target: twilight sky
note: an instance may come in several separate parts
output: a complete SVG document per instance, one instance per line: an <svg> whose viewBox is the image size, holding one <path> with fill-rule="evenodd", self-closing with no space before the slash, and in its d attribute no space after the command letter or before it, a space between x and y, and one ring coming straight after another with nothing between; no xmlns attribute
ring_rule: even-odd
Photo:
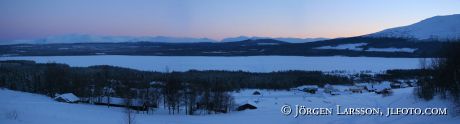
<svg viewBox="0 0 460 124"><path fill-rule="evenodd" d="M53 35L74 34L141 36L164 36L187 37L206 37L218 40L227 37L244 36L293 37L301 38L312 37L325 37L329 38L355 36L374 32L393 27L411 24L436 15L460 14L460 1L456 0L0 0L0 40L32 39L45 37Z"/></svg>

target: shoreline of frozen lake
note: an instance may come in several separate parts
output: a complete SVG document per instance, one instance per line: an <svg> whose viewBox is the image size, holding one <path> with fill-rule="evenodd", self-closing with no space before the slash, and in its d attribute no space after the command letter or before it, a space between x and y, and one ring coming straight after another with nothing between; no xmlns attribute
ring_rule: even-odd
<svg viewBox="0 0 460 124"><path fill-rule="evenodd" d="M76 67L85 67L95 65L109 65L129 68L147 71L156 71L165 72L166 70L175 71L187 71L192 69L199 70L222 70L237 71L239 70L251 72L267 72L293 70L314 71L321 71L325 72L336 71L345 71L351 73L357 73L363 71L379 72L391 69L414 69L419 68L419 58L393 58L371 57L347 57L339 56L317 57L291 56L243 56L233 57L211 56L137 56L115 55L100 55L96 56L29 56L7 57L1 57L0 60L33 60L39 63L46 63L51 62L68 64L68 65Z"/></svg>

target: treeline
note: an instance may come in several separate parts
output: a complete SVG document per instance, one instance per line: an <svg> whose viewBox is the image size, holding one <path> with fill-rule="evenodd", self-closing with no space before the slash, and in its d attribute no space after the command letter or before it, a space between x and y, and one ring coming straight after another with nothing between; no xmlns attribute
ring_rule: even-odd
<svg viewBox="0 0 460 124"><path fill-rule="evenodd" d="M460 105L460 42L452 42L447 45L444 45L442 49L438 51L437 58L431 60L427 60L421 61L421 70L420 72L422 75L419 80L419 86L417 92L420 97L428 100L432 99L434 96L439 95L443 98L447 98L453 101L458 105Z"/></svg>
<svg viewBox="0 0 460 124"><path fill-rule="evenodd" d="M396 69L392 70L388 70L384 73L375 75L375 76L376 77L371 79L378 80L388 80L390 81L400 79L417 79L422 76L421 69Z"/></svg>
<svg viewBox="0 0 460 124"><path fill-rule="evenodd" d="M96 55L100 54L109 55L143 55L166 56L244 56L267 55L307 56L358 56L381 57L424 57L422 56L434 57L436 51L440 49L444 43L434 39L421 41L413 39L403 38L352 37L348 38L339 38L315 42L299 43L291 43L270 39L245 40L241 41L233 42L211 43L207 42L199 43L167 43L145 42L104 43L83 43L61 44L36 45L30 44L4 45L0 45L0 54L18 56L55 56L78 55ZM323 46L336 46L342 44L351 44L354 43L368 43L361 47L365 50L372 48L412 48L417 50L413 53L407 52L388 52L366 51L327 49L314 49ZM262 45L267 43L272 45Z"/></svg>
<svg viewBox="0 0 460 124"><path fill-rule="evenodd" d="M52 97L56 94L65 93L73 93L80 97L90 99L101 99L115 97L120 97L128 99L135 99L156 107L162 103L165 107L169 109L171 114L180 113L181 108L185 108L185 113L190 114L194 114L198 111L202 113L228 112L232 107L233 103L233 99L229 92L247 88L255 88L281 90L308 84L312 84L323 85L327 83L332 84L351 84L353 81L347 76L332 75L324 74L318 71L290 71L266 73L254 73L238 71L198 71L194 70L185 72L172 72L166 73L158 72L142 71L118 67L104 65L87 67L73 67L63 64L52 63L40 64L33 61L23 61L12 60L8 61L0 61L0 86L14 90L44 94Z"/></svg>

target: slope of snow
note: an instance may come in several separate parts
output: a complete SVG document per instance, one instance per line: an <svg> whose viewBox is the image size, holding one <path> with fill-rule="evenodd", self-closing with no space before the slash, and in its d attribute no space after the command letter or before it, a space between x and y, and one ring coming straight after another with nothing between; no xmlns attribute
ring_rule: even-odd
<svg viewBox="0 0 460 124"><path fill-rule="evenodd" d="M405 52L412 53L416 51L418 49L410 48L370 48L365 51L383 52Z"/></svg>
<svg viewBox="0 0 460 124"><path fill-rule="evenodd" d="M250 39L254 40L259 39L272 39L286 42L293 43L302 43L318 41L325 40L329 39L327 38L295 38L281 37L277 38L267 37L252 37L244 36L241 36L237 37L232 37L226 38L220 41L225 42L230 42L241 41Z"/></svg>
<svg viewBox="0 0 460 124"><path fill-rule="evenodd" d="M364 49L359 47L363 46L368 44L366 43L355 43L353 44L342 44L335 46L325 46L314 48L315 49L329 49L344 50L348 50L361 51Z"/></svg>
<svg viewBox="0 0 460 124"><path fill-rule="evenodd" d="M78 34L72 34L68 35L52 36L48 37L34 40L16 40L10 41L0 42L0 45L19 44L41 44L62 43L107 43L128 42L137 42L141 41L150 42L157 42L178 43L186 43L207 42L217 42L217 41L206 38L198 38L176 37L154 36L141 36L137 37L133 36L98 36L94 35Z"/></svg>
<svg viewBox="0 0 460 124"><path fill-rule="evenodd" d="M226 114L202 115L168 115L166 108L159 108L154 113L146 114L136 114L134 123L139 124L164 123L167 124L217 124L291 124L304 123L327 124L346 124L355 123L378 124L430 124L434 123L455 124L460 121L460 117L454 117L450 102L436 98L431 101L424 101L417 98L413 95L413 88L396 89L391 96L383 97L374 93L351 94L347 95L332 96L325 94L316 94L312 95L297 91L280 91L258 90L262 94L258 96L251 95L254 90L243 90L237 93L232 93L237 103L244 102L255 103L257 109L238 112L234 111ZM125 123L124 116L122 108L92 105L88 104L79 104L59 103L46 96L9 90L0 90L0 123L5 124L106 124L120 124ZM376 116L344 115L300 116L296 118L291 115L286 116L280 113L281 106L286 105L305 105L309 107L330 107L334 108L337 104L343 107L376 107L384 109L388 107L416 107L425 108L429 107L446 108L451 111L446 115L429 116L425 115L396 115L388 117L382 116ZM16 113L16 118L9 117L12 113Z"/></svg>
<svg viewBox="0 0 460 124"><path fill-rule="evenodd" d="M417 23L411 25L393 28L384 30L376 33L370 34L364 36L377 37L390 37L409 38L413 38L421 40L431 39L448 40L456 39L460 39L460 14L454 14L456 15L437 16L423 20Z"/></svg>
<svg viewBox="0 0 460 124"><path fill-rule="evenodd" d="M372 47L365 50L364 50L363 46L367 45L367 43L356 43L352 44L342 44L335 46L324 46L313 48L316 49L325 49L340 50L344 50L361 51L378 52L405 52L412 53L416 51L418 49L410 48L392 48L394 47L386 48L372 48Z"/></svg>
<svg viewBox="0 0 460 124"><path fill-rule="evenodd" d="M99 55L97 56L41 56L19 57L2 57L0 60L33 60L40 63L52 62L69 64L71 66L85 67L95 65L110 65L124 67L141 70L154 71L165 71L167 68L172 71L187 71L191 69L202 70L240 70L254 72L267 72L289 70L303 70L310 71L314 70L321 71L336 71L334 70L345 71L351 73L358 73L362 71L367 71L378 72L390 69L414 69L419 68L419 58L391 58L369 57L341 57L337 56L329 57L314 57L292 56L258 56L236 57L215 57L193 56L133 56L111 55Z"/></svg>

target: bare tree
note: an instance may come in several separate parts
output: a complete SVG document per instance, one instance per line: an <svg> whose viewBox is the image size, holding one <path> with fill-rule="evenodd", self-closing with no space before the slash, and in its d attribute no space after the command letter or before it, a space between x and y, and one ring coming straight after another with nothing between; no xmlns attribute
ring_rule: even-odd
<svg viewBox="0 0 460 124"><path fill-rule="evenodd" d="M128 98L125 99L125 106L126 104L125 111L125 120L126 124L134 124L135 122L135 112L134 114L133 110L129 109L131 108L129 107L133 105L133 103L132 99L128 97Z"/></svg>

